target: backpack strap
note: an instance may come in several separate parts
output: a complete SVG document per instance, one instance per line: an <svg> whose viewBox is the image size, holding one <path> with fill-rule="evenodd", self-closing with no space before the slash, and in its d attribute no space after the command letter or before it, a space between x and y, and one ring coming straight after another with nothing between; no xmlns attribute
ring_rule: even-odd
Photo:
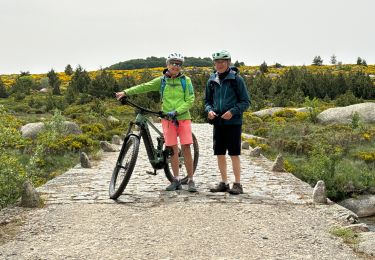
<svg viewBox="0 0 375 260"><path fill-rule="evenodd" d="M185 76L181 76L180 79L180 80L182 87L184 95L184 99L185 99L185 95L186 85L186 80Z"/></svg>
<svg viewBox="0 0 375 260"><path fill-rule="evenodd" d="M166 84L166 78L164 74L162 77L161 75L161 79L160 92L159 90L160 96L160 101L162 101L165 88Z"/></svg>

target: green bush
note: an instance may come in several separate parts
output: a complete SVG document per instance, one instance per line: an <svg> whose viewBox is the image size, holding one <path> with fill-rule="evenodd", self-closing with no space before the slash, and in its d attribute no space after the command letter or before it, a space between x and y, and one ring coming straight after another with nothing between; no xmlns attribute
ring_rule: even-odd
<svg viewBox="0 0 375 260"><path fill-rule="evenodd" d="M128 106L124 106L119 105L115 106L107 107L106 114L111 115L116 117L123 116L125 114L129 113L134 114L134 110Z"/></svg>
<svg viewBox="0 0 375 260"><path fill-rule="evenodd" d="M65 116L69 116L73 114L86 114L91 111L91 107L89 105L85 104L86 105L71 105L64 110L64 114Z"/></svg>
<svg viewBox="0 0 375 260"><path fill-rule="evenodd" d="M335 105L338 106L347 106L359 103L363 102L362 101L362 100L354 96L353 92L351 91L349 91L344 94L338 96L336 100L335 98Z"/></svg>
<svg viewBox="0 0 375 260"><path fill-rule="evenodd" d="M22 147L28 142L21 137L21 133L17 130L21 125L21 121L20 121L13 116L8 114L5 110L3 106L0 106L0 149L7 148L20 148Z"/></svg>
<svg viewBox="0 0 375 260"><path fill-rule="evenodd" d="M306 96L304 105L307 106L309 111L309 117L312 123L317 123L317 117L320 112L318 107L319 105L319 100L317 98L313 98L311 101L308 96L307 98Z"/></svg>
<svg viewBox="0 0 375 260"><path fill-rule="evenodd" d="M104 140L111 140L113 136L114 135L118 135L120 136L125 133L125 128L116 128L106 131L105 135L104 136Z"/></svg>
<svg viewBox="0 0 375 260"><path fill-rule="evenodd" d="M11 111L13 111L19 113L26 113L31 109L27 104L21 103L17 103L19 104L15 104L11 107Z"/></svg>
<svg viewBox="0 0 375 260"><path fill-rule="evenodd" d="M264 127L261 127L254 130L254 135L259 136L266 137L268 133L269 130L268 129Z"/></svg>
<svg viewBox="0 0 375 260"><path fill-rule="evenodd" d="M7 154L0 148L0 209L11 203L14 203L20 195L22 190L22 184L26 179L26 175L24 167L23 167L15 156Z"/></svg>
<svg viewBox="0 0 375 260"><path fill-rule="evenodd" d="M13 203L19 197L21 190L23 181L25 180L25 169L15 156L10 151L13 149L18 149L23 147L26 145L26 141L21 137L20 133L17 129L21 124L21 122L6 112L3 106L0 106L0 209L9 203Z"/></svg>
<svg viewBox="0 0 375 260"><path fill-rule="evenodd" d="M294 171L293 173L298 177L314 186L318 180L322 180L325 182L327 190L327 194L330 199L337 201L349 196L353 193L357 194L362 193L375 185L375 173L364 163L349 160L344 158L341 150L337 148L334 152L328 153L321 147L315 147L311 153L311 157L304 161L298 161L298 163L292 163Z"/></svg>

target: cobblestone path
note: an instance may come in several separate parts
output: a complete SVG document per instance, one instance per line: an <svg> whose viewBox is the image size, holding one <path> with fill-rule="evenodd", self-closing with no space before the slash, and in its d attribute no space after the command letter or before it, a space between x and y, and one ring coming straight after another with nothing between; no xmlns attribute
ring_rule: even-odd
<svg viewBox="0 0 375 260"><path fill-rule="evenodd" d="M264 203L268 204L283 203L302 204L311 202L312 188L289 173L283 172L270 172L271 162L262 157L255 158L249 156L247 150L243 150L241 158L242 182L245 194L239 196L235 196L224 193L213 194L209 192L209 187L219 181L219 173L215 158L212 151L212 126L207 124L193 124L193 131L197 137L200 151L198 166L195 175L195 180L199 193L190 193L185 190L173 192L163 191L168 183L163 170L159 170L156 176L146 174L153 169L148 160L144 145L141 143L138 159L130 181L123 195L116 201L125 203L138 202L194 201L199 202L231 202L254 203ZM108 186L118 153L104 153L103 159L91 169L82 168L78 165L62 175L49 182L37 190L45 195L47 204L62 203L114 203L108 197ZM233 182L233 176L230 159L228 159L228 176Z"/></svg>

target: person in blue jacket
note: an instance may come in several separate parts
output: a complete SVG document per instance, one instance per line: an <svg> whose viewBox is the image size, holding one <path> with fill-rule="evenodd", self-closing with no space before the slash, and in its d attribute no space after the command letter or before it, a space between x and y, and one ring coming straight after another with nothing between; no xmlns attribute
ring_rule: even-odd
<svg viewBox="0 0 375 260"><path fill-rule="evenodd" d="M222 51L216 52L212 55L216 72L212 74L207 82L205 93L205 110L208 114L209 122L213 124L213 145L214 155L216 155L219 169L221 176L221 181L215 187L210 189L211 192L228 192L235 195L243 193L243 188L241 184L241 169L240 164L241 142L242 122L243 112L250 106L250 100L246 85L242 77L238 73L238 69L234 67L230 67L231 61L231 54L227 51ZM226 151L231 158L233 171L235 179L232 188L230 188L227 175Z"/></svg>

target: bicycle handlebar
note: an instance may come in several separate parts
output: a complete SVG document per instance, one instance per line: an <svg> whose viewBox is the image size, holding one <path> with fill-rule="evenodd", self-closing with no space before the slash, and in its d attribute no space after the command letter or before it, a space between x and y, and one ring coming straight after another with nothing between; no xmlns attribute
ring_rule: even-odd
<svg viewBox="0 0 375 260"><path fill-rule="evenodd" d="M172 118L162 111L153 111L140 106L129 100L128 97L125 96L118 100L123 104L123 105L128 104L144 112L157 115L162 118L169 119L178 127L179 125L179 123L176 117L177 116L172 117Z"/></svg>
<svg viewBox="0 0 375 260"><path fill-rule="evenodd" d="M128 104L138 109L139 109L144 112L161 116L162 117L167 117L167 114L166 114L161 111L153 111L146 108L140 106L131 101L125 96L119 100L123 105Z"/></svg>

